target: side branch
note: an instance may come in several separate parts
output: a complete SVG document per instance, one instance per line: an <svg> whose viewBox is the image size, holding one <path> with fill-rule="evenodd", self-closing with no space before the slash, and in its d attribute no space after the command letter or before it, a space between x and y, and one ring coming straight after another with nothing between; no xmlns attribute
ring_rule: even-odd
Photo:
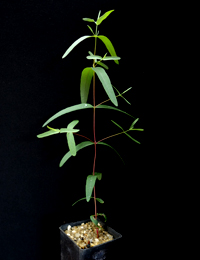
<svg viewBox="0 0 200 260"><path fill-rule="evenodd" d="M73 133L84 138L94 143L92 140L85 136L75 133Z"/></svg>

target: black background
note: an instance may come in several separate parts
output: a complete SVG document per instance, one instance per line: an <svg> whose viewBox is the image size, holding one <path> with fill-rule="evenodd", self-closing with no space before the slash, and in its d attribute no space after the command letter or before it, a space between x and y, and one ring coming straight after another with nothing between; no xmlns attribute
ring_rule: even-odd
<svg viewBox="0 0 200 260"><path fill-rule="evenodd" d="M91 35L86 22L82 21L83 16L96 19L99 9L104 13L109 10L116 10L99 26L100 34L108 37L114 45L117 55L121 57L120 65L116 65L113 61L106 62L109 67L108 74L113 85L122 91L132 86L132 90L126 93L125 97L131 102L131 106L119 99L119 108L139 118L137 126L144 129L145 92L148 86L147 71L147 56L150 16L146 5L114 0L90 1L77 0L73 1L33 0L35 1L1 1L0 8L1 16L0 78L0 125L1 129L0 146L0 258L6 260L22 260L59 259L59 234L58 227L64 223L88 218L94 211L93 202L87 203L83 201L72 207L72 203L84 196L85 182L86 176L92 173L93 155L93 149L88 147L78 153L76 157L69 160L62 168L58 167L60 160L68 150L65 135L59 135L37 140L36 135L45 131L42 126L45 121L54 114L64 108L80 103L79 88L81 71L86 67L91 65L91 61L85 59L89 50L93 52L94 40L90 39L85 40L72 51L68 57L62 60L62 56L66 50L75 40L84 35ZM120 154L125 162L125 167L117 155L109 147L98 147L97 154L96 171L103 173L102 181L96 184L97 196L106 202L102 205L98 205L98 212L104 212L108 218L108 224L123 235L123 249L129 254L128 245L135 248L135 253L145 254L144 245L148 235L146 228L147 216L151 203L149 197L150 190L149 186L150 178L145 164L144 145L144 132L135 132L131 135L141 142L140 146L123 135L107 140ZM128 116L120 113L101 109L96 112L97 140L118 132L118 128L110 122L111 118L125 128L129 127L133 120ZM92 109L83 111L73 112L54 121L49 126L56 128L66 127L69 122L76 119L80 121L76 128L81 129L80 133L92 138ZM107 98L100 84L97 79L97 103L101 102ZM97 54L104 56L106 49L102 42L98 41L97 46ZM81 137L76 137L76 143L84 141ZM132 241L128 240L132 233ZM93 103L90 96L89 103Z"/></svg>

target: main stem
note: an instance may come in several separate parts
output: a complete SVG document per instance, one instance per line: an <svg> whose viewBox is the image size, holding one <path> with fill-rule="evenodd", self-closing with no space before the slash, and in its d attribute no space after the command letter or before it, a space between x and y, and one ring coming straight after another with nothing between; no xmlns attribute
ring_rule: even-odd
<svg viewBox="0 0 200 260"><path fill-rule="evenodd" d="M93 114L93 127L94 143L94 155L93 170L93 175L95 175L95 171L96 155L96 136L95 121L95 74L94 72L93 79L93 107L94 105ZM94 196L95 212L95 217L97 220L97 213L96 198L96 194L95 185L93 190L94 192Z"/></svg>
<svg viewBox="0 0 200 260"><path fill-rule="evenodd" d="M93 171L93 175L95 175L95 171L96 155L96 137L95 120L95 73L94 71L93 80L93 108L94 106L93 113L93 127L94 143L94 154ZM95 185L93 190L94 194L94 198L95 212L95 219L97 219L97 211L96 198L96 194ZM95 36L95 43L94 52L94 56L96 53L96 43L97 39ZM95 65L95 59L93 62L93 68ZM97 238L98 236L98 229L97 231Z"/></svg>

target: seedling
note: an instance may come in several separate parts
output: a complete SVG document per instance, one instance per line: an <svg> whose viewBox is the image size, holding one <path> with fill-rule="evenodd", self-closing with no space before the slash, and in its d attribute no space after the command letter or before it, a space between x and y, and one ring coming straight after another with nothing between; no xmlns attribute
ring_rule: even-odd
<svg viewBox="0 0 200 260"><path fill-rule="evenodd" d="M118 104L118 98L120 97L130 105L130 103L123 95L132 88L127 89L121 93L111 83L111 81L106 71L109 67L104 62L114 61L118 65L121 58L117 56L112 43L107 37L99 34L98 27L114 10L111 10L100 16L101 12L100 10L96 21L90 18L83 18L84 21L95 24L95 33L89 25L87 26L92 33L92 35L83 36L78 39L67 49L62 58L64 58L82 41L89 38L94 38L94 51L88 51L87 59L92 61L92 66L84 68L81 74L80 85L80 97L81 103L76 105L65 108L54 115L44 123L43 127L46 125L49 130L36 136L41 138L61 133L66 135L69 150L63 157L60 162L59 166L62 167L71 156L76 156L78 151L89 146L94 146L94 153L93 170L92 174L87 176L86 181L85 190L86 196L76 201L73 205L82 200L89 202L92 197L94 201L95 214L90 216L91 221L97 226L97 238L98 236L98 229L99 227L97 217L99 215L104 217L106 222L106 217L104 213L97 213L97 200L100 204L105 202L101 199L96 197L96 192L95 185L96 181L102 179L102 173L96 172L96 154L97 146L102 145L110 147L121 157L113 147L102 141L121 134L124 134L133 141L139 144L140 142L135 139L126 132L135 131L143 131L143 129L135 128L135 125L140 118L135 118L131 115L117 108ZM117 111L135 119L130 125L129 129L125 130L117 123L111 120L121 131L100 140L96 141L96 109L100 109L109 109ZM93 141L88 137L77 133L81 130L73 128L78 124L79 120L74 120L68 124L67 128L55 129L47 125L57 118L68 113L85 109L93 109ZM96 105L95 82L95 78L96 74L100 81L108 97L109 98ZM107 50L104 56L97 55L97 40L101 40L104 44ZM93 104L87 103L90 90L91 82L92 84L93 100ZM87 140L76 145L74 135L78 135ZM109 101L114 105L103 105Z"/></svg>

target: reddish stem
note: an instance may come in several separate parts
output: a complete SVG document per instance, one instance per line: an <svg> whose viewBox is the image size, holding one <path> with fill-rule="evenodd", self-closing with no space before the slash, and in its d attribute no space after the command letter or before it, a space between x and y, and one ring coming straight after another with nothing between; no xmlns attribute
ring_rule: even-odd
<svg viewBox="0 0 200 260"><path fill-rule="evenodd" d="M93 114L93 126L94 142L94 155L93 170L93 175L95 175L95 171L96 155L96 134L95 129L96 131L95 126L95 74L94 72L93 79L93 107L94 105ZM94 188L94 196L95 212L95 219L97 219L97 213L96 198L96 194L95 185Z"/></svg>
<svg viewBox="0 0 200 260"><path fill-rule="evenodd" d="M85 138L92 142L94 142L92 140L85 136L75 133L74 134Z"/></svg>
<svg viewBox="0 0 200 260"><path fill-rule="evenodd" d="M96 229L97 237L98 239L99 237L99 235L98 228Z"/></svg>
<svg viewBox="0 0 200 260"><path fill-rule="evenodd" d="M93 126L94 142L94 156L93 171L93 175L95 175L95 171L96 155L96 144L97 144L96 140L96 136L95 121L95 73L94 71L93 78L93 108L94 106L93 113ZM94 196L95 212L95 219L97 219L97 211L96 198L96 194L95 185L94 188ZM96 53L96 47L97 39L95 36L95 43L94 52L94 56ZM97 235L97 239L99 236L98 231L98 227L96 230ZM95 67L95 60L93 60L93 67ZM97 26L96 29L97 31Z"/></svg>

